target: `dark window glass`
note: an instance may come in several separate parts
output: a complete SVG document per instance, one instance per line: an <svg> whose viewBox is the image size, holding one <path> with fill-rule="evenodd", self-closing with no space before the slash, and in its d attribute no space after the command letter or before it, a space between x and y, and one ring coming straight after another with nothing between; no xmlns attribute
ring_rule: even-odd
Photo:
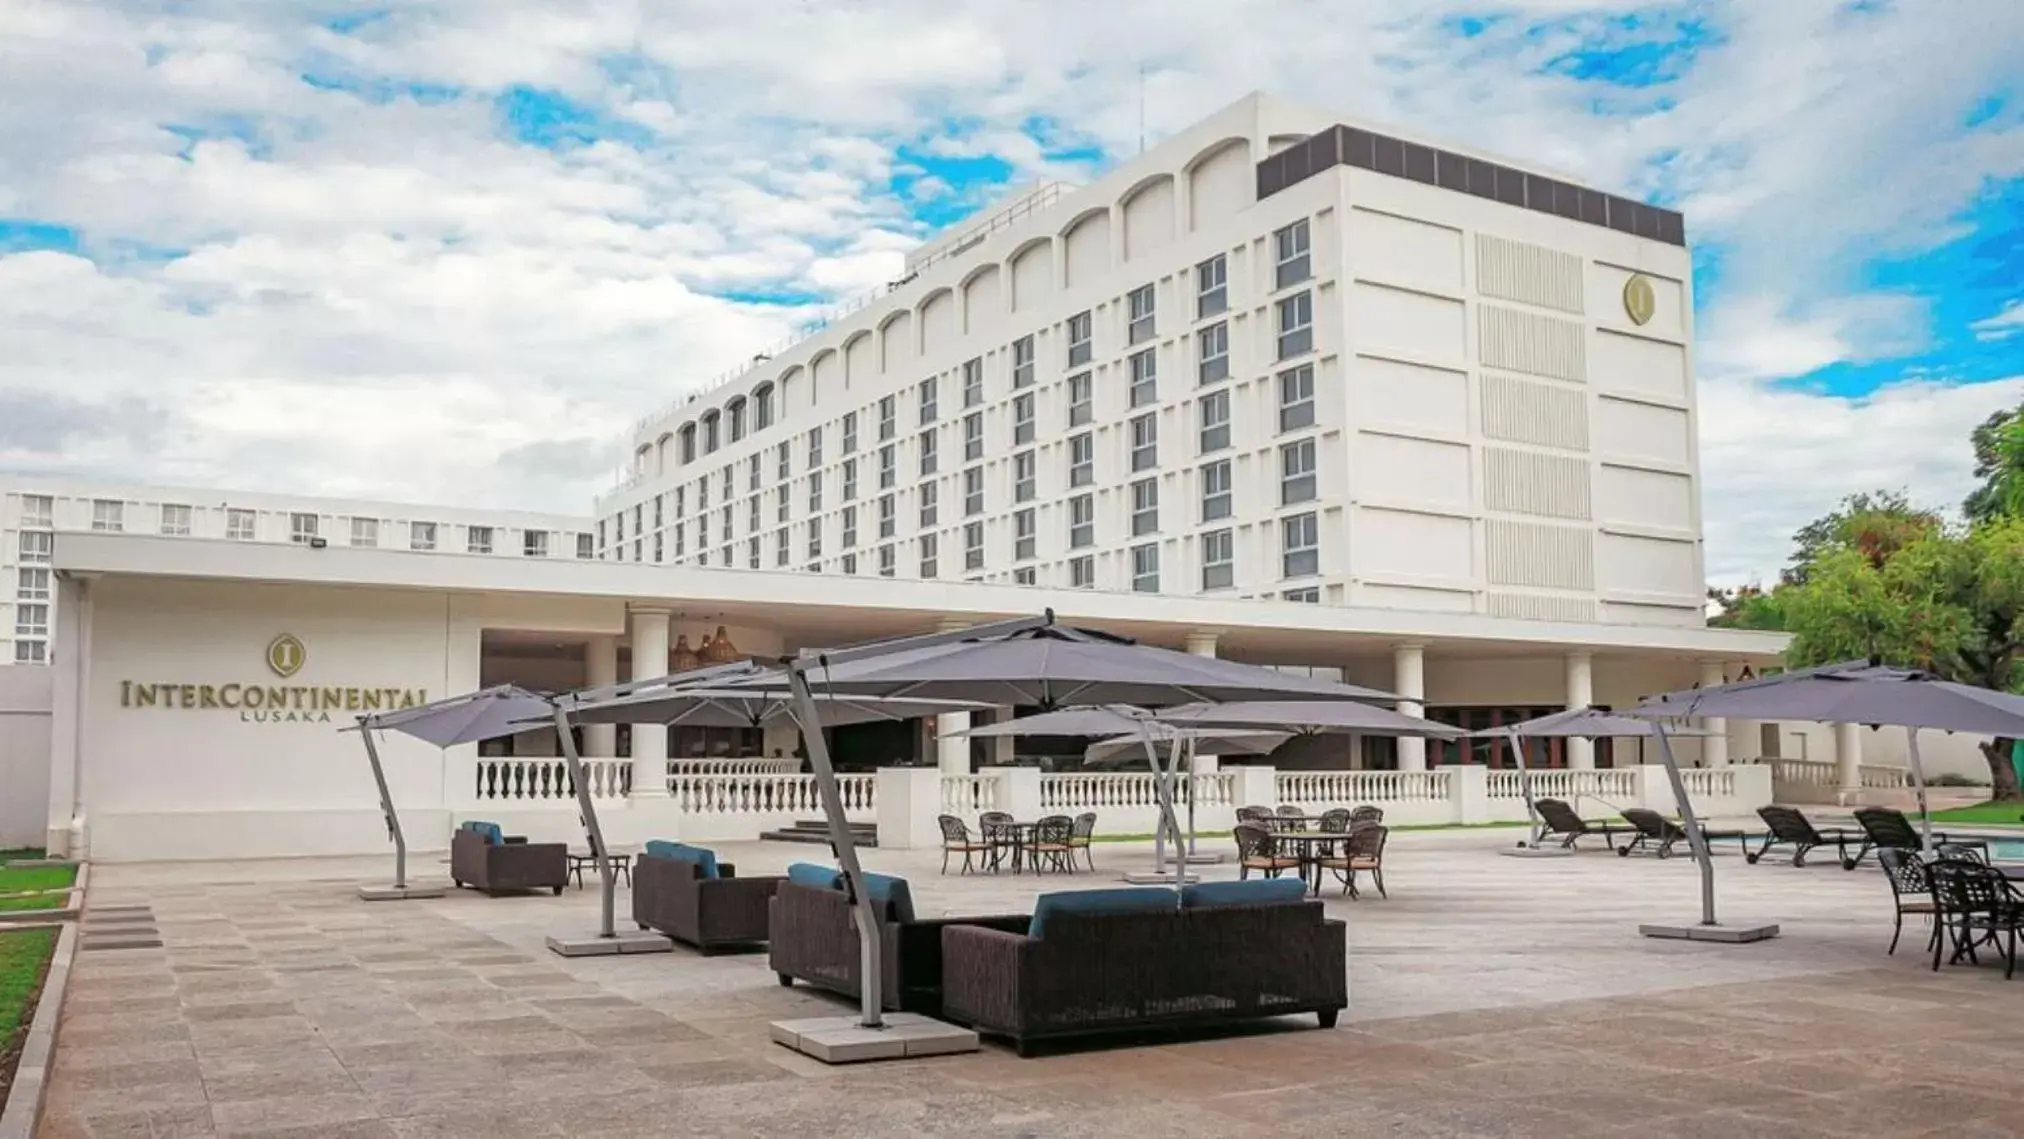
<svg viewBox="0 0 2024 1139"><path fill-rule="evenodd" d="M1309 151L1308 162L1310 171L1317 172L1340 164L1339 132L1338 128L1330 128L1311 137L1306 145Z"/></svg>
<svg viewBox="0 0 2024 1139"><path fill-rule="evenodd" d="M1375 159L1374 168L1379 172L1402 177L1405 171L1404 143L1400 140L1378 135L1375 140Z"/></svg>
<svg viewBox="0 0 2024 1139"><path fill-rule="evenodd" d="M1354 128L1345 128L1344 133L1344 161L1351 166L1364 169L1373 169L1375 164L1374 149L1376 137L1370 132Z"/></svg>
<svg viewBox="0 0 2024 1139"><path fill-rule="evenodd" d="M1497 201L1507 204L1523 207L1525 203L1525 174L1503 167L1494 167L1496 186L1495 197Z"/></svg>
<svg viewBox="0 0 2024 1139"><path fill-rule="evenodd" d="M1284 165L1287 186L1295 184L1308 178L1313 172L1308 162L1308 150L1303 144L1296 144L1282 151L1280 157Z"/></svg>
<svg viewBox="0 0 2024 1139"><path fill-rule="evenodd" d="M1609 228L1626 233L1635 233L1634 204L1628 200L1608 195L1606 201Z"/></svg>
<svg viewBox="0 0 2024 1139"><path fill-rule="evenodd" d="M1587 189L1580 189L1579 219L1586 223L1599 226L1606 224L1605 196L1599 191Z"/></svg>
<svg viewBox="0 0 2024 1139"><path fill-rule="evenodd" d="M1436 179L1436 160L1432 149L1422 145L1407 142L1404 147L1405 175L1408 179L1428 184L1434 183Z"/></svg>
<svg viewBox="0 0 2024 1139"><path fill-rule="evenodd" d="M1541 212L1551 212L1552 191L1553 181L1540 175L1523 174L1525 199L1523 203L1526 207Z"/></svg>
<svg viewBox="0 0 2024 1139"><path fill-rule="evenodd" d="M1638 236L1652 239L1656 239L1659 235L1659 211L1647 206L1640 205L1636 215Z"/></svg>
<svg viewBox="0 0 2024 1139"><path fill-rule="evenodd" d="M1465 160L1467 171L1467 189L1470 194L1485 198L1496 198L1496 166L1484 160L1470 158Z"/></svg>
<svg viewBox="0 0 2024 1139"><path fill-rule="evenodd" d="M1467 160L1461 156L1442 151L1434 151L1437 167L1437 182L1442 188L1460 192L1467 192Z"/></svg>
<svg viewBox="0 0 2024 1139"><path fill-rule="evenodd" d="M1580 219L1580 188L1568 184L1555 182L1553 192L1553 213L1571 219Z"/></svg>
<svg viewBox="0 0 2024 1139"><path fill-rule="evenodd" d="M1257 185L1257 197L1262 200L1275 194L1284 188L1284 179L1283 164L1279 162L1277 155L1259 162L1256 169Z"/></svg>
<svg viewBox="0 0 2024 1139"><path fill-rule="evenodd" d="M1677 212L1666 210L1658 210L1659 230L1660 240L1679 245L1685 245L1683 216Z"/></svg>

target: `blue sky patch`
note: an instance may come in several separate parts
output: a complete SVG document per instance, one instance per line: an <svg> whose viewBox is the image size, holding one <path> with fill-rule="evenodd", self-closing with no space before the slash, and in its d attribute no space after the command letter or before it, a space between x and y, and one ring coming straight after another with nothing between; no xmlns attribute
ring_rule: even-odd
<svg viewBox="0 0 2024 1139"><path fill-rule="evenodd" d="M1634 15L1614 18L1603 23L1601 35L1586 36L1584 46L1563 53L1548 61L1543 69L1586 82L1598 82L1625 87L1644 87L1673 81L1689 70L1701 53L1724 42L1723 37L1705 19L1651 20ZM1563 21L1536 26L1531 34L1542 38L1556 31L1582 26L1587 21Z"/></svg>
<svg viewBox="0 0 2024 1139"><path fill-rule="evenodd" d="M38 220L0 217L0 255L41 250L51 250L74 254L80 251L82 244L82 234L77 229L56 223Z"/></svg>
<svg viewBox="0 0 2024 1139"><path fill-rule="evenodd" d="M637 123L616 119L551 89L515 85L504 90L495 101L503 131L516 142L548 149L562 149L608 140L643 148L652 141L651 133Z"/></svg>

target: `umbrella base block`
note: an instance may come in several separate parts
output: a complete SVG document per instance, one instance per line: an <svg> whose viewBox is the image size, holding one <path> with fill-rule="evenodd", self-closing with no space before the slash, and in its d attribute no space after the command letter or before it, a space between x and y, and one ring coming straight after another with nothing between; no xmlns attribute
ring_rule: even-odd
<svg viewBox="0 0 2024 1139"><path fill-rule="evenodd" d="M1525 859L1541 859L1564 858L1573 856L1576 852L1570 849L1554 846L1543 847L1526 845L1500 850L1499 853L1504 856Z"/></svg>
<svg viewBox="0 0 2024 1139"><path fill-rule="evenodd" d="M1780 935L1780 926L1776 923L1742 924L1717 923L1712 925L1698 924L1683 925L1643 924L1639 927L1640 935L1651 938L1727 944L1745 944L1772 939Z"/></svg>
<svg viewBox="0 0 2024 1139"><path fill-rule="evenodd" d="M1129 884L1158 886L1173 884L1176 880L1176 876L1171 869L1164 871L1152 869L1126 872L1121 875L1121 880ZM1178 880L1183 884L1197 884L1200 880L1200 876L1190 873L1183 873Z"/></svg>
<svg viewBox="0 0 2024 1139"><path fill-rule="evenodd" d="M447 896L448 887L440 884L422 884L410 883L403 886L391 885L360 885L357 891L359 898L365 901L392 901L422 899L438 899Z"/></svg>
<svg viewBox="0 0 2024 1139"><path fill-rule="evenodd" d="M647 931L622 931L609 938L596 935L565 937L549 936L545 943L551 952L564 957L579 957L672 952L673 942L665 936Z"/></svg>
<svg viewBox="0 0 2024 1139"><path fill-rule="evenodd" d="M1224 855L1220 853L1208 852L1194 852L1186 855L1185 862L1189 865L1216 865L1224 862Z"/></svg>
<svg viewBox="0 0 2024 1139"><path fill-rule="evenodd" d="M915 1013L894 1012L884 1014L882 1028L865 1028L856 1016L808 1018L772 1022L769 1027L773 1042L830 1065L969 1053L981 1050L977 1032Z"/></svg>

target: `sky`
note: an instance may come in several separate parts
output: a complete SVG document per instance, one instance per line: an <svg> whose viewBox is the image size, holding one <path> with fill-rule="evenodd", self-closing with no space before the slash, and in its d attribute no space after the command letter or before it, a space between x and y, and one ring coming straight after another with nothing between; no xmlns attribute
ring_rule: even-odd
<svg viewBox="0 0 2024 1139"><path fill-rule="evenodd" d="M1259 88L1426 137L1510 155L1684 211L1693 245L1708 571L1719 584L1771 579L1795 529L1854 490L1902 487L1923 503L1953 507L1970 487L1969 428L2024 399L2024 7L2014 0L1712 0L1684 3L1247 0L631 0L404 0L397 4L324 0L8 0L0 6L0 470L581 513L614 479L631 423L803 326L823 307L899 276L904 250L1019 184L1050 177L1082 182L1138 149L1141 129L1156 140Z"/></svg>

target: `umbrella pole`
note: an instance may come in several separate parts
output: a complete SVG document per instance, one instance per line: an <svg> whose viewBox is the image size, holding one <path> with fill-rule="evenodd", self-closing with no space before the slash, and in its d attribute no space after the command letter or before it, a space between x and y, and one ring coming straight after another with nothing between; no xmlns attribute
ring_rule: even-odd
<svg viewBox="0 0 2024 1139"><path fill-rule="evenodd" d="M572 784L589 845L599 871L601 886L601 922L598 937L608 939L616 937L615 922L615 902L616 876L609 859L600 824L591 798L589 782L585 777L572 735L567 712L558 704L552 711L568 775Z"/></svg>
<svg viewBox="0 0 2024 1139"><path fill-rule="evenodd" d="M786 666L796 717L800 722L808 758L821 799L832 847L852 895L860 945L861 983L861 1026L872 1029L882 1028L882 938L878 916L867 891L854 842L851 837L820 716L801 663L791 660Z"/></svg>
<svg viewBox="0 0 2024 1139"><path fill-rule="evenodd" d="M1908 764L1914 783L1920 819L1922 842L1925 850L1931 850L1933 843L1931 820L1926 778L1923 768L1918 741L1919 728L1907 726L1907 752Z"/></svg>
<svg viewBox="0 0 2024 1139"><path fill-rule="evenodd" d="M1196 770L1196 741L1191 738L1186 741L1186 763L1187 843L1187 854L1191 859L1197 852L1197 842L1195 808Z"/></svg>
<svg viewBox="0 0 2024 1139"><path fill-rule="evenodd" d="M1140 719L1139 734L1150 766L1155 778L1155 791L1159 814L1156 830L1156 874L1166 871L1165 848L1165 835L1170 832L1178 833L1178 826L1175 820L1171 790L1160 762L1156 743L1153 738L1149 719ZM1177 889L1185 884L1187 869L1186 859L1177 848L1175 871Z"/></svg>
<svg viewBox="0 0 2024 1139"><path fill-rule="evenodd" d="M1516 765L1519 771L1521 791L1527 813L1530 833L1529 847L1537 850L1542 839L1541 823L1536 809L1530 768L1526 759L1527 741L1513 734L1510 740ZM1542 739L1540 746L1545 747Z"/></svg>
<svg viewBox="0 0 2024 1139"><path fill-rule="evenodd" d="M1660 757L1665 768L1680 811L1690 847L1699 867L1702 891L1702 925L1717 926L1712 861L1700 823L1695 814L1667 734L1662 723L1654 720L1654 729L1659 745Z"/></svg>
<svg viewBox="0 0 2024 1139"><path fill-rule="evenodd" d="M385 776L382 762L377 752L371 728L361 722L360 731L377 787L390 836L396 847L396 873L393 886L394 890L406 890L406 874L407 848L404 836Z"/></svg>

